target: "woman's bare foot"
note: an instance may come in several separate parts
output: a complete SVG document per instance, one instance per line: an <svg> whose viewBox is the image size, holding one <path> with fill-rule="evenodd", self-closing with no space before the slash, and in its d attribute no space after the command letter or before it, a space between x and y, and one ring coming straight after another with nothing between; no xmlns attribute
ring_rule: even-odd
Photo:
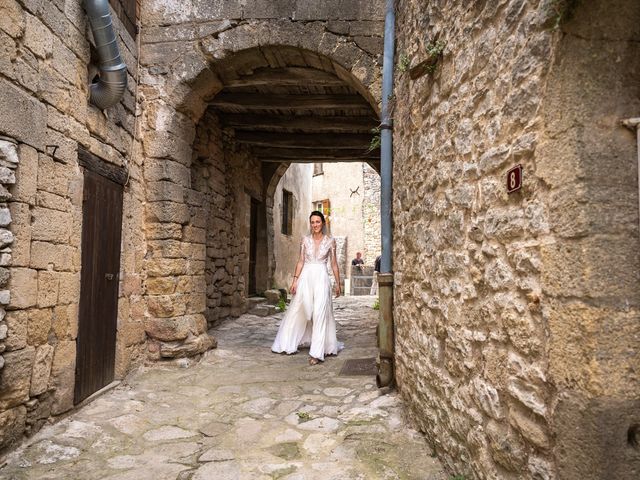
<svg viewBox="0 0 640 480"><path fill-rule="evenodd" d="M309 365L314 366L312 365L317 365L320 361L319 359L312 357L310 357L309 360Z"/></svg>

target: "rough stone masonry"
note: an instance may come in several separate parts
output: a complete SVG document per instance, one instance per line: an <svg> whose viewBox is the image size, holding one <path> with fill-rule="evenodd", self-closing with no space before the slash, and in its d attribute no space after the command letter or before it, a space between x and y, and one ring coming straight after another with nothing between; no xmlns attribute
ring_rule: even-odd
<svg viewBox="0 0 640 480"><path fill-rule="evenodd" d="M637 447L640 384L639 259L636 150L632 136L619 122L640 112L640 3L633 1L593 2L533 1L423 2L403 0L398 3L398 73L394 95L394 249L397 382L416 419L450 469L477 478L524 478L547 479L637 478L640 474L640 453ZM506 171L519 163L524 167L524 187L514 194L506 194Z"/></svg>

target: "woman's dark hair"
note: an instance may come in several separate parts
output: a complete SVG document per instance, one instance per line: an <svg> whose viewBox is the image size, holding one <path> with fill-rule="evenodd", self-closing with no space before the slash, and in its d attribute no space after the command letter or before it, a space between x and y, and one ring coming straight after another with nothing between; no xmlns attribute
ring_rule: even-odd
<svg viewBox="0 0 640 480"><path fill-rule="evenodd" d="M323 224L325 224L326 223L325 218L322 212L315 210L317 211L312 211L309 217L310 220L312 216L317 216L321 218Z"/></svg>

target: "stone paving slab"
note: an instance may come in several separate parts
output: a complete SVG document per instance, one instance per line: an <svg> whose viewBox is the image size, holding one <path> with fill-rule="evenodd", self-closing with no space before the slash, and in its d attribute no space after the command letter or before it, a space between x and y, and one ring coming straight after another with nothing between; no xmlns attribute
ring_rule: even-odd
<svg viewBox="0 0 640 480"><path fill-rule="evenodd" d="M405 425L401 401L395 393L383 395L376 389L374 377L358 376L342 377L338 375L345 359L375 356L375 328L377 317L372 297L339 298L335 305L339 339L346 342L346 350L317 366L308 366L306 351L292 356L272 354L269 349L282 314L266 317L247 315L226 322L212 331L219 341L219 348L209 352L198 362L183 361L141 368L119 386L56 424L46 427L5 459L6 465L0 469L1 479L39 479L178 480L275 479L298 480L400 479L443 480L447 477L420 434Z"/></svg>

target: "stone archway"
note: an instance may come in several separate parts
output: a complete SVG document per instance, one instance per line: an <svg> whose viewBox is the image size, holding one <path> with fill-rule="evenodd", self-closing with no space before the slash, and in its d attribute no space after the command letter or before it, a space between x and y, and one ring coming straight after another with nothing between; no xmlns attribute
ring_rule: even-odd
<svg viewBox="0 0 640 480"><path fill-rule="evenodd" d="M273 227L268 221L273 188L291 160L285 155L264 160L264 135L246 134L247 124L235 110L255 106L255 98L245 101L252 88L307 88L318 88L317 96L328 95L312 82L324 82L329 90L338 89L332 101L346 101L345 108L368 113L375 123L379 104L380 76L377 54L371 54L343 36L331 33L317 24L281 21L256 21L218 32L190 42L155 42L160 35L157 30L145 37L148 42L144 64L144 177L146 192L145 236L147 248L144 261L146 313L145 322L151 358L166 358L195 355L211 348L213 340L206 334L207 326L228 315L237 315L246 310L246 279L248 260L247 202L256 201L263 221L260 226L266 252L263 278L268 279L273 263L269 242ZM308 145L294 145L310 155L314 146L312 139L304 136L316 130L292 127ZM363 122L359 133L342 135L346 142L363 141ZM333 132L327 119L314 123L319 131ZM365 152L367 145L359 145L357 152ZM284 122L280 124L282 132L289 130ZM365 159L375 162L375 153ZM339 153L349 150L344 143ZM256 128L260 131L274 131L269 128ZM266 112L274 106L263 105Z"/></svg>

